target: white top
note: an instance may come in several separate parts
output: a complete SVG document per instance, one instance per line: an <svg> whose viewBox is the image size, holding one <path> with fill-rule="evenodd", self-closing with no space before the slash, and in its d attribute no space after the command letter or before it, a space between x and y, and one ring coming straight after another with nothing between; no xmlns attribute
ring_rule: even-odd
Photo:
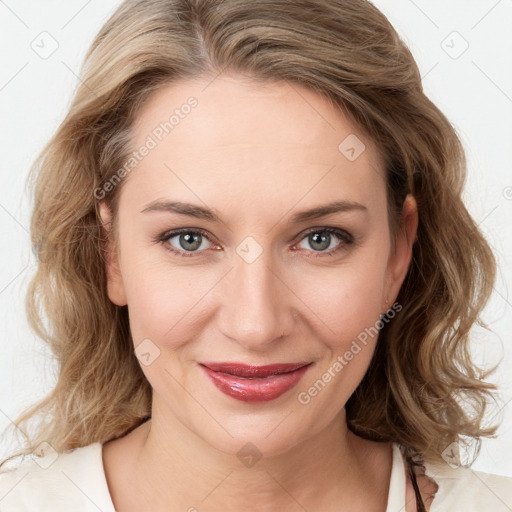
<svg viewBox="0 0 512 512"><path fill-rule="evenodd" d="M12 470L0 470L0 512L33 512L37 511L60 512L116 512L109 493L103 465L102 452L102 444L97 442L63 454L49 453L42 457L35 457ZM429 512L512 512L512 478L476 472L468 468L452 468L446 464L433 466L426 464L426 474L438 484L438 490ZM386 512L404 512L406 500L406 467L398 445L394 444L391 476Z"/></svg>

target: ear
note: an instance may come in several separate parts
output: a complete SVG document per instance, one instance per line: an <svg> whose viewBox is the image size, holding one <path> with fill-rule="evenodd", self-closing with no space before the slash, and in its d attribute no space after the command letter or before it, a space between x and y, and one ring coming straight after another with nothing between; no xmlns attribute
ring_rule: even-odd
<svg viewBox="0 0 512 512"><path fill-rule="evenodd" d="M418 223L418 216L417 203L414 197L408 194L404 202L401 214L400 221L393 247L391 249L386 275L386 283L383 300L386 302L383 306L383 312L387 311L395 301L399 293L399 291L406 276L412 259L412 252L414 243L416 238Z"/></svg>
<svg viewBox="0 0 512 512"><path fill-rule="evenodd" d="M115 304L119 306L123 306L127 304L126 296L120 268L118 248L115 243L111 225L112 215L110 210L104 201L100 201L100 214L104 230L106 242L104 248L107 282L107 290L110 300Z"/></svg>

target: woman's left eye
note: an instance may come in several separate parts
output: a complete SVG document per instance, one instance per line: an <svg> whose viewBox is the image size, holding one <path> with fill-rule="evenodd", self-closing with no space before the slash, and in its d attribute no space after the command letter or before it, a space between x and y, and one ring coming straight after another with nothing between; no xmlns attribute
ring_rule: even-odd
<svg viewBox="0 0 512 512"><path fill-rule="evenodd" d="M323 227L310 229L302 238L298 246L302 249L309 249L302 244L308 245L312 252L318 253L312 257L334 255L339 251L354 243L354 239L351 234L338 228ZM165 248L170 251L181 256L190 257L202 252L209 248L208 244L212 243L207 232L202 230L183 228L183 229L166 232L157 237L156 241L164 244Z"/></svg>
<svg viewBox="0 0 512 512"><path fill-rule="evenodd" d="M336 228L322 227L324 228L313 228L305 235L301 242L309 246L313 251L320 254L313 256L330 256L336 254L337 252L354 243L354 239L351 234L343 230ZM303 246L300 248L309 248ZM339 241L336 243L336 238Z"/></svg>

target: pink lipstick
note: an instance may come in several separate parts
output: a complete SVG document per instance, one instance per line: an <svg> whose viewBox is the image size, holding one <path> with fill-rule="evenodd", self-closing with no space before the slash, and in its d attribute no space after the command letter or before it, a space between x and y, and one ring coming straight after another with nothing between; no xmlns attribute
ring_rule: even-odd
<svg viewBox="0 0 512 512"><path fill-rule="evenodd" d="M255 366L232 362L204 362L199 365L216 387L225 394L236 399L247 402L263 402L276 399L297 384L307 370L311 363L304 362L294 363L281 363L262 366Z"/></svg>

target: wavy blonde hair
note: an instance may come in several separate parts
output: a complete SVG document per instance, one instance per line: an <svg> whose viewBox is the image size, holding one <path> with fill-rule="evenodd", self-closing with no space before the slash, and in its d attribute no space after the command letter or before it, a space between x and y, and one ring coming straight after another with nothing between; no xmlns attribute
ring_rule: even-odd
<svg viewBox="0 0 512 512"><path fill-rule="evenodd" d="M27 314L32 328L50 347L58 363L58 381L49 395L24 412L15 422L20 429L36 421L33 434L25 433L25 449L8 458L31 453L44 441L60 452L122 436L150 417L152 390L134 354L126 308L111 304L106 291L105 236L94 191L112 179L129 157L131 128L141 106L153 92L178 80L230 70L258 80L280 80L309 87L344 111L377 145L385 161L390 224L394 233L406 194L414 194L419 207L419 226L410 269L397 299L403 310L380 331L378 346L367 373L347 405L348 426L361 437L398 442L428 460L439 460L444 449L452 442L492 435L495 429L482 427L485 408L495 388L472 362L468 336L490 295L495 277L495 258L461 199L466 165L463 148L453 126L423 92L419 70L411 54L385 16L367 0L130 0L123 2L99 32L86 55L78 88L66 117L31 169L35 196L30 233L40 261L27 293ZM104 197L115 215L122 182Z"/></svg>

